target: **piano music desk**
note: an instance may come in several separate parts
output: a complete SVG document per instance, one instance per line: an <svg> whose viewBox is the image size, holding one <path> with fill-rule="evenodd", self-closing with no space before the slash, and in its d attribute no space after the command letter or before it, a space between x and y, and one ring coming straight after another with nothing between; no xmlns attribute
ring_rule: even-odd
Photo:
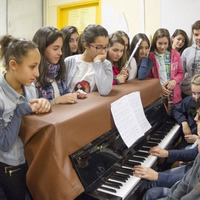
<svg viewBox="0 0 200 200"><path fill-rule="evenodd" d="M125 95L135 91L140 91L143 107L145 107L157 99L162 96L162 90L158 79L149 79L141 81L135 79L121 85L113 86L113 89L108 96L100 96L98 92L95 92L88 94L88 98L84 100L78 100L78 103L70 105L57 105L52 107L52 112L44 115L37 115L33 114L24 117L21 126L20 135L24 143L25 154L29 167L27 174L27 185L31 193L34 200L71 200L78 196L84 189L71 163L69 156L71 154L103 134L104 133L112 129L114 125L110 109L110 105L112 102Z"/></svg>

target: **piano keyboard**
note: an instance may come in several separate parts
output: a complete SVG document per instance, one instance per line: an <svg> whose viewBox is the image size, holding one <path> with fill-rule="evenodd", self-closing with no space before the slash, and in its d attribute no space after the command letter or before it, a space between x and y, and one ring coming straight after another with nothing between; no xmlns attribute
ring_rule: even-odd
<svg viewBox="0 0 200 200"><path fill-rule="evenodd" d="M151 167L155 162L157 158L157 157L148 154L147 158L146 156L145 158L145 153L147 154L148 153L148 149L154 146L158 145L164 149L165 149L177 132L180 126L181 125L175 124L168 132L163 139L156 138L156 134L154 138L150 138L150 146L146 145L144 145L142 149L137 152L135 156L135 153L132 158L129 158L127 164L123 165L121 169L116 169L108 179L108 180L103 183L97 190L101 192L109 194L120 197L124 200L133 189L140 180L141 178L136 177L131 174L133 174L132 167L136 164L140 164L143 166L147 167ZM161 142L156 142L156 140ZM141 159L137 159L137 157L139 158Z"/></svg>

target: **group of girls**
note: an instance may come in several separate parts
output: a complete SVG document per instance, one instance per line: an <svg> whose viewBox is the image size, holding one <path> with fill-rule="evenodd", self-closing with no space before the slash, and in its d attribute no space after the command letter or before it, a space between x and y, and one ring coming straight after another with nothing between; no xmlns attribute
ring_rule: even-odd
<svg viewBox="0 0 200 200"><path fill-rule="evenodd" d="M82 44L84 47L84 52L79 55L73 55L76 52L77 40L77 33L65 37L71 37L69 44L71 51L64 51L65 56L70 55L74 56L67 57L64 62L63 47L63 33L54 27L42 27L36 32L33 38L33 42L22 39L16 39L9 35L3 36L0 40L0 55L4 62L6 73L0 79L0 171L0 195L2 190L8 200L24 200L28 194L25 180L27 168L26 160L24 155L23 144L19 136L18 137L22 116L32 113L40 114L49 112L52 104L75 103L78 98L86 98L86 93L98 90L101 95L108 95L112 88L113 76L111 63L106 58L107 52L109 48L108 37L108 33L106 29L99 25L92 24L88 26L82 34Z"/></svg>
<svg viewBox="0 0 200 200"><path fill-rule="evenodd" d="M135 35L130 43L128 35L122 31L117 31L109 36L107 30L100 25L92 24L87 26L80 37L77 28L73 26L64 27L60 32L57 28L47 26L39 29L35 34L33 38L33 42L22 39L17 39L7 35L1 38L0 43L0 55L4 62L6 73L0 78L0 119L1 123L0 130L0 186L8 199L25 199L26 191L25 177L27 166L24 155L22 141L18 135L22 116L33 112L37 114L49 112L51 105L70 103L76 103L78 98L83 99L87 97L87 93L97 90L102 95L108 95L112 89L112 85L121 84L136 77L143 79L150 77L158 78L162 85L164 95L168 96L173 92L173 100L175 104L181 101L181 96L180 83L183 79L184 75L181 62L180 54L187 45L188 41L187 35L178 31L172 37L172 47L169 32L165 29L160 29L155 32L151 45L147 36L142 33ZM138 49L135 53L128 66L126 64L140 38L142 41Z"/></svg>

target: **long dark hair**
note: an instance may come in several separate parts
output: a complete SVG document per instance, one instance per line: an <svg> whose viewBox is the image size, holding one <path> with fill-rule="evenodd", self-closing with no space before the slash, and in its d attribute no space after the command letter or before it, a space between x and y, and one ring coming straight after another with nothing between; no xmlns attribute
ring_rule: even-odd
<svg viewBox="0 0 200 200"><path fill-rule="evenodd" d="M130 54L130 39L127 33L121 30L119 30L114 33L121 35L119 36L123 37L121 38L126 37L128 41L127 51L126 49L126 56L128 61Z"/></svg>
<svg viewBox="0 0 200 200"><path fill-rule="evenodd" d="M43 86L50 85L51 83L49 79L48 74L47 60L45 54L45 49L59 38L63 38L62 34L58 29L53 27L46 26L41 28L35 33L35 34L33 38L33 42L35 42L38 46L41 56L41 61L39 67L39 72L40 74L38 78L36 84L38 81L40 85ZM66 75L66 71L64 61L63 55L62 54L58 63L60 64L60 69L56 78L56 80L64 80Z"/></svg>
<svg viewBox="0 0 200 200"><path fill-rule="evenodd" d="M84 30L81 36L81 42L84 43L84 42L90 44L90 43L94 43L97 37L102 36L108 37L108 33L106 29L100 25L96 24L91 24L87 26Z"/></svg>
<svg viewBox="0 0 200 200"><path fill-rule="evenodd" d="M71 35L75 33L79 34L78 33L78 31L76 27L74 26L66 26L64 27L60 30L63 35L64 40L63 41L63 54L64 58L65 58L72 55L72 52L70 51L70 47L69 43Z"/></svg>
<svg viewBox="0 0 200 200"><path fill-rule="evenodd" d="M179 53L182 54L182 53L184 50L184 49L188 47L189 43L189 39L186 32L184 30L180 29L176 29L172 36L173 37L175 38L176 36L181 35L184 37L185 41L185 42L182 48L179 49Z"/></svg>
<svg viewBox="0 0 200 200"><path fill-rule="evenodd" d="M159 38L161 38L166 37L168 40L168 46L167 50L170 51L171 51L172 48L171 43L170 35L168 30L164 28L161 28L157 30L154 34L152 42L151 49L150 51L153 51L158 48L156 48L156 43Z"/></svg>
<svg viewBox="0 0 200 200"><path fill-rule="evenodd" d="M120 71L125 64L127 60L126 59L125 43L125 42L122 37L118 34L114 33L115 34L111 34L109 37L109 43L111 46L111 47L116 43L118 43L124 46L124 51L122 56L117 62L113 62L114 65L118 67L118 68ZM107 54L107 59L111 61L109 57L109 51Z"/></svg>
<svg viewBox="0 0 200 200"><path fill-rule="evenodd" d="M130 47L130 53L131 55L134 49L135 49L136 45L141 38L143 43L143 41L146 41L150 49L150 42L147 36L145 35L147 34L139 33L135 35L132 40ZM135 58L137 64L139 64L140 60L139 59L139 48L138 48L133 57Z"/></svg>

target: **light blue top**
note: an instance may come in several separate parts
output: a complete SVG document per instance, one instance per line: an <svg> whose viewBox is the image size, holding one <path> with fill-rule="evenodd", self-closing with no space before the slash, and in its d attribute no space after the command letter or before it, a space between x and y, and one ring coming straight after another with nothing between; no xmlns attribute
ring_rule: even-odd
<svg viewBox="0 0 200 200"><path fill-rule="evenodd" d="M32 85L28 87L24 87L24 96L19 94L9 85L5 79L5 75L0 78L0 162L10 165L16 166L25 163L23 144L19 136L18 136L21 123L22 117L23 116L32 112L32 110L28 102L31 100L36 98L36 91L34 86Z"/></svg>

